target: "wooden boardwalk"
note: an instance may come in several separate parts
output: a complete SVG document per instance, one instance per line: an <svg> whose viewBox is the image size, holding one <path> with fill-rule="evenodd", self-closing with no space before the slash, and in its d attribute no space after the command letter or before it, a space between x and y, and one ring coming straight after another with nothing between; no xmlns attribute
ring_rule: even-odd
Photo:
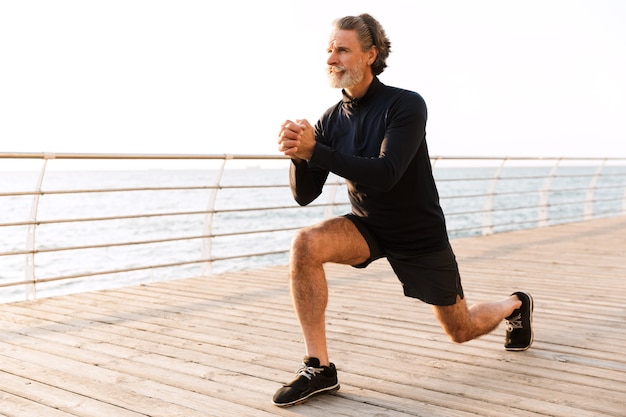
<svg viewBox="0 0 626 417"><path fill-rule="evenodd" d="M0 305L0 416L90 417L193 416L537 416L626 416L626 216L453 241L469 303L502 298L518 288L530 291L535 297L535 344L527 352L507 352L503 349L504 325L491 334L460 346L449 341L436 324L429 306L402 296L401 287L385 261L378 261L365 271L329 264L330 303L327 316L331 356L340 371L341 391L284 410L271 405L270 398L281 383L291 379L303 355L303 345L289 300L284 266L44 299L39 301Z"/></svg>

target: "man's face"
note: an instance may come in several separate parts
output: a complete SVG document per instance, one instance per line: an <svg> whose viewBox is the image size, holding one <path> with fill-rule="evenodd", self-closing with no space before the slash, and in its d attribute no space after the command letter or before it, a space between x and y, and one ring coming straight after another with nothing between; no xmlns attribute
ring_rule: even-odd
<svg viewBox="0 0 626 417"><path fill-rule="evenodd" d="M367 67L368 54L362 51L355 30L336 30L331 34L328 49L328 57L327 61L329 78L331 87L349 89L354 87L362 81Z"/></svg>

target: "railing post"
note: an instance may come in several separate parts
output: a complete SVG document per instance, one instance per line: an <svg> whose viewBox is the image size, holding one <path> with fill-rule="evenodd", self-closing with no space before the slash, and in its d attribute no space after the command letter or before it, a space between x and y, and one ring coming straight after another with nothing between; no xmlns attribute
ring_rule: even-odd
<svg viewBox="0 0 626 417"><path fill-rule="evenodd" d="M551 183L561 162L562 158L558 158L555 163L547 177L542 188L540 192L540 199L538 215L538 227L544 227L549 225L549 215L548 211L549 207L549 202Z"/></svg>
<svg viewBox="0 0 626 417"><path fill-rule="evenodd" d="M503 170L504 166L508 160L508 158L504 158L490 182L484 206L482 234L485 235L493 233L493 206L496 186Z"/></svg>
<svg viewBox="0 0 626 417"><path fill-rule="evenodd" d="M28 228L27 226L26 245L25 274L25 296L26 300L35 300L37 296L35 265L35 249L38 212L40 198L42 194L42 185L45 175L48 159L54 159L54 154L45 154L39 175L32 200Z"/></svg>
<svg viewBox="0 0 626 417"><path fill-rule="evenodd" d="M604 167L606 163L607 159L605 157L600 165L594 174L587 190L584 205L584 220L588 220L593 218L594 204L594 198L597 182Z"/></svg>
<svg viewBox="0 0 626 417"><path fill-rule="evenodd" d="M202 240L202 259L207 259L207 262L201 263L201 275L205 276L212 274L212 239L213 241L212 232L213 234L212 227L215 210L215 205L218 191L220 187L221 179L225 169L225 166L228 160L233 159L233 155L224 155L224 158L215 180L214 187L212 190L207 209L207 215L205 218L204 233L207 237Z"/></svg>

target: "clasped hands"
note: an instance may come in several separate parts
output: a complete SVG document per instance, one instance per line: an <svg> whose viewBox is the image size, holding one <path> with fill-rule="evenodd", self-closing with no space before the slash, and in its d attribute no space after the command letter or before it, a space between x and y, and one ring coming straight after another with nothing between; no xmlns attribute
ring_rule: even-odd
<svg viewBox="0 0 626 417"><path fill-rule="evenodd" d="M286 156L296 160L310 160L312 156L315 144L314 129L306 119L297 119L295 122L288 120L282 123L278 138L278 150Z"/></svg>

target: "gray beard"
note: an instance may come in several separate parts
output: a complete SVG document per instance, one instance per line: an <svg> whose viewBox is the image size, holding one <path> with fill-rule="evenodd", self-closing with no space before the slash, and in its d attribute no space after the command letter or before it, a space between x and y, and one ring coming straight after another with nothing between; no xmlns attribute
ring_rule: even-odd
<svg viewBox="0 0 626 417"><path fill-rule="evenodd" d="M331 87L336 88L348 89L353 87L362 81L364 77L364 73L361 68L360 64L350 70L339 73L340 75L339 77L337 72L328 71L328 75Z"/></svg>

